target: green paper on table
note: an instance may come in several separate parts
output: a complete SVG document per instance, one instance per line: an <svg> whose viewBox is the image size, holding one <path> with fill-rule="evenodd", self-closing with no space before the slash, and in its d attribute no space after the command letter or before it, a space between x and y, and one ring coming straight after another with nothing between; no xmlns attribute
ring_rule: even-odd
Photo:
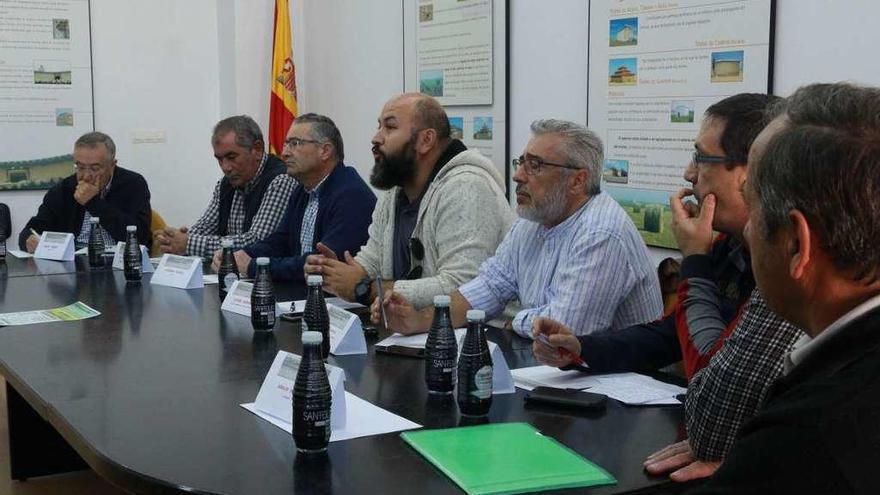
<svg viewBox="0 0 880 495"><path fill-rule="evenodd" d="M524 493L531 491L614 484L617 480L601 468L575 453L552 438L543 435L527 423L501 423L448 429L409 431L401 434L402 438L471 495Z"/></svg>

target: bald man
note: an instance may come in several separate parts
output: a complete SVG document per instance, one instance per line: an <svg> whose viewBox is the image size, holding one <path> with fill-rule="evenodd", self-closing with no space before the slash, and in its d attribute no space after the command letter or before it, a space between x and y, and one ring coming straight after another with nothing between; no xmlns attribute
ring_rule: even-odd
<svg viewBox="0 0 880 495"><path fill-rule="evenodd" d="M347 252L341 261L324 245L318 244L319 254L307 257L305 273L324 275L324 289L345 299L369 305L378 293L375 281L377 276L382 276L384 289L403 295L416 307L430 306L435 295L448 294L459 286L475 277L482 262L492 255L512 224L514 216L505 196L504 174L477 150L468 150L459 140L451 138L449 121L443 107L433 98L415 92L394 96L384 106L378 119L378 129L372 141L375 164L369 180L373 186L386 192L379 200L374 211L367 243L353 259Z"/></svg>

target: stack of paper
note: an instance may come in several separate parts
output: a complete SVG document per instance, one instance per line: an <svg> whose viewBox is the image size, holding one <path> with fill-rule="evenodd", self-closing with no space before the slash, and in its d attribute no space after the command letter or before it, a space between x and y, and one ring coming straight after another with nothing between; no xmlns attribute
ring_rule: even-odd
<svg viewBox="0 0 880 495"><path fill-rule="evenodd" d="M629 405L664 405L681 404L675 397L686 392L685 388L665 383L647 376L635 373L589 374L574 370L565 371L547 366L537 366L511 370L516 386L528 390L541 386L567 389L588 390L593 393L603 394Z"/></svg>

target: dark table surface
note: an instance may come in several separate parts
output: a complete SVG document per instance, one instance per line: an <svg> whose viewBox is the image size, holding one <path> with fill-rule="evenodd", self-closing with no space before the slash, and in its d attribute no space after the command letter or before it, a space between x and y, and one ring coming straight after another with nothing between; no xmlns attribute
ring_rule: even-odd
<svg viewBox="0 0 880 495"><path fill-rule="evenodd" d="M120 271L104 270L46 276L0 278L0 312L53 308L80 300L102 312L99 317L78 321L0 328L0 369L10 385L63 436L96 472L122 487L145 493L335 493L462 493L455 484L404 443L395 433L330 443L328 457L318 461L297 455L290 435L238 406L253 401L277 351L301 352L299 326L280 320L271 336L255 337L248 318L220 311L216 284L191 291L150 285L146 275L143 284L127 284ZM569 491L563 493L616 493L660 488L666 479L647 476L641 468L645 456L681 437L681 407L626 407L611 399L605 413L586 413L546 406L525 407L522 391L493 397L490 422L528 422L616 476L618 485ZM454 427L461 421L455 404L429 404L423 381L423 360L373 353L373 340L368 339L368 355L332 357L328 361L346 370L346 391L429 428ZM529 341L493 328L488 337L500 345L511 369L534 365ZM297 288L279 287L279 301L300 295Z"/></svg>
<svg viewBox="0 0 880 495"><path fill-rule="evenodd" d="M74 261L57 261L29 258L19 259L8 253L4 262L0 263L0 279L5 278L13 278L29 276L36 276L85 272L89 271L88 260L87 255L76 255ZM107 258L109 261L113 258Z"/></svg>

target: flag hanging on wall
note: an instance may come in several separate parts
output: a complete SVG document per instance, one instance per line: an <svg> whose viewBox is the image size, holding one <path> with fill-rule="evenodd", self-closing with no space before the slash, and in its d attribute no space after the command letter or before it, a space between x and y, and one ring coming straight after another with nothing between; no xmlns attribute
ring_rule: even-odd
<svg viewBox="0 0 880 495"><path fill-rule="evenodd" d="M276 0L274 18L270 107L269 132L269 150L271 154L280 155L286 135L293 120L297 113L297 96L290 24L288 0Z"/></svg>

